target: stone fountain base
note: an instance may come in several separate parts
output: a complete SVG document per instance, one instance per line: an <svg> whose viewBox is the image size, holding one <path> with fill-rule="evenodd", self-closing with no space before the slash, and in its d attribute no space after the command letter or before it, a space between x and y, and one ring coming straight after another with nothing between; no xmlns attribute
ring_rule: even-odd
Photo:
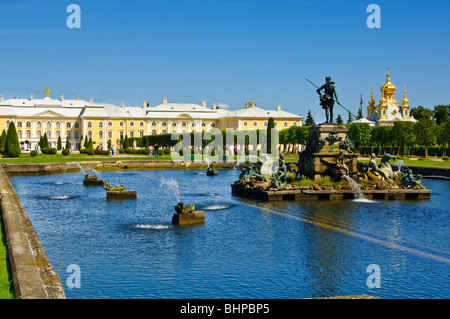
<svg viewBox="0 0 450 319"><path fill-rule="evenodd" d="M86 186L103 186L105 182L105 180L94 180L84 179L83 181L83 185Z"/></svg>
<svg viewBox="0 0 450 319"><path fill-rule="evenodd" d="M137 199L137 191L135 190L125 190L119 191L107 190L106 200L116 200L133 199Z"/></svg>
<svg viewBox="0 0 450 319"><path fill-rule="evenodd" d="M208 176L217 176L218 174L219 173L215 171L213 172L209 172L209 171L205 174Z"/></svg>
<svg viewBox="0 0 450 319"><path fill-rule="evenodd" d="M336 189L321 189L323 188L314 189L299 186L288 190L264 190L257 188L247 187L237 184L232 184L231 186L233 195L240 197L265 201L280 201L287 200L302 201L335 200L340 200L355 199L355 192L352 190ZM388 189L378 189L362 190L362 194L366 199L381 200L398 200L421 199L429 199L432 191L428 189L412 189L390 188Z"/></svg>
<svg viewBox="0 0 450 319"><path fill-rule="evenodd" d="M194 211L193 213L175 214L173 215L172 220L172 224L175 225L183 226L199 224L204 224L205 222L205 212L203 211Z"/></svg>

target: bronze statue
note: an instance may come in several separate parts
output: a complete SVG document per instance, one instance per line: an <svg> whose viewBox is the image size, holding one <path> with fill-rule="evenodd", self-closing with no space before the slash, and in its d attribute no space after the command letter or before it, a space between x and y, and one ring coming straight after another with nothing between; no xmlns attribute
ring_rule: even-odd
<svg viewBox="0 0 450 319"><path fill-rule="evenodd" d="M326 124L332 124L333 122L333 109L335 100L339 104L335 86L335 83L331 81L331 77L327 75L326 79L326 83L320 87L316 90L320 97L320 104L325 111L326 115ZM324 94L322 96L321 91L324 90Z"/></svg>
<svg viewBox="0 0 450 319"><path fill-rule="evenodd" d="M195 208L194 204L190 204L184 205L184 203L183 202L179 202L175 207L175 212L176 210L177 214L185 214L194 213L195 209Z"/></svg>

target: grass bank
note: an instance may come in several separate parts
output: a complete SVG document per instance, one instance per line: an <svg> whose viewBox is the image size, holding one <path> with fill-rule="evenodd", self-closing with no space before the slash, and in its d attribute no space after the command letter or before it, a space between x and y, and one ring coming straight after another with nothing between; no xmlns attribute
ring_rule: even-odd
<svg viewBox="0 0 450 319"><path fill-rule="evenodd" d="M2 219L0 213L0 240L1 238L0 245L0 299L14 299L13 287L11 278L10 273L8 255L5 236L4 235L4 231Z"/></svg>

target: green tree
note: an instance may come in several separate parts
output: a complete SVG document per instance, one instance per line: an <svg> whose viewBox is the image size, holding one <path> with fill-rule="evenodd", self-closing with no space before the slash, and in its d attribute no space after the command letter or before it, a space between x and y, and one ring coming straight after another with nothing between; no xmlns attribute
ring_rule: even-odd
<svg viewBox="0 0 450 319"><path fill-rule="evenodd" d="M402 158L404 154L405 145L408 145L408 155L412 145L414 141L414 132L413 134L414 123L409 121L395 121L390 135L395 139L398 144L398 153Z"/></svg>
<svg viewBox="0 0 450 319"><path fill-rule="evenodd" d="M311 126L316 125L316 124L313 117L312 118L311 111L309 110L304 124L306 125L304 126Z"/></svg>
<svg viewBox="0 0 450 319"><path fill-rule="evenodd" d="M20 156L21 152L20 144L19 142L17 133L14 122L11 122L8 128L6 140L5 149L4 155L7 157L16 157Z"/></svg>
<svg viewBox="0 0 450 319"><path fill-rule="evenodd" d="M93 143L92 138L91 136L88 140L86 148L94 149L93 148Z"/></svg>
<svg viewBox="0 0 450 319"><path fill-rule="evenodd" d="M351 124L349 123L353 122L353 117L350 111L348 113L348 117L347 124Z"/></svg>
<svg viewBox="0 0 450 319"><path fill-rule="evenodd" d="M428 155L428 146L436 142L436 138L437 138L435 130L435 124L433 120L429 118L423 117L422 117L415 123L414 128L413 130L416 137L417 142L425 146L425 157L429 156Z"/></svg>
<svg viewBox="0 0 450 319"><path fill-rule="evenodd" d="M84 141L84 148L88 148L89 139L88 138L86 134Z"/></svg>
<svg viewBox="0 0 450 319"><path fill-rule="evenodd" d="M62 148L62 143L61 136L59 136L57 142L57 149L59 152Z"/></svg>
<svg viewBox="0 0 450 319"><path fill-rule="evenodd" d="M441 123L439 133L437 137L437 139L438 143L444 146L444 151L443 155L445 156L445 155L449 156L450 154L450 119L447 119L445 122ZM446 148L447 145L447 150Z"/></svg>
<svg viewBox="0 0 450 319"><path fill-rule="evenodd" d="M129 140L126 134L122 144L122 148L124 149L128 149L129 147Z"/></svg>
<svg viewBox="0 0 450 319"><path fill-rule="evenodd" d="M65 149L70 149L71 147L70 139L68 138L66 138Z"/></svg>
<svg viewBox="0 0 450 319"><path fill-rule="evenodd" d="M275 125L273 117L270 117L268 121L267 130L267 154L273 154L275 153L273 149L272 148L272 129L276 128L275 127Z"/></svg>
<svg viewBox="0 0 450 319"><path fill-rule="evenodd" d="M433 114L433 118L438 126L445 122L450 118L450 105L436 105L434 108Z"/></svg>
<svg viewBox="0 0 450 319"><path fill-rule="evenodd" d="M429 119L432 117L433 113L433 111L420 105L419 106L411 108L411 113L416 120L418 120L422 118L426 118Z"/></svg>
<svg viewBox="0 0 450 319"><path fill-rule="evenodd" d="M336 123L337 125L341 125L344 124L344 120L342 118L340 114L339 114L336 119Z"/></svg>
<svg viewBox="0 0 450 319"><path fill-rule="evenodd" d="M362 108L359 108L358 111L357 120L361 119L365 116L363 116Z"/></svg>
<svg viewBox="0 0 450 319"><path fill-rule="evenodd" d="M49 144L47 135L45 132L42 137L42 141L40 142L41 150L44 148L49 148Z"/></svg>
<svg viewBox="0 0 450 319"><path fill-rule="evenodd" d="M365 152L367 153L369 144L371 141L371 130L372 132L370 125L366 123L353 123L349 125L348 126L348 137L354 144L357 149L361 149L364 147L366 148Z"/></svg>
<svg viewBox="0 0 450 319"><path fill-rule="evenodd" d="M5 130L3 130L1 135L0 138L0 154L4 154L5 151L6 141L7 134Z"/></svg>

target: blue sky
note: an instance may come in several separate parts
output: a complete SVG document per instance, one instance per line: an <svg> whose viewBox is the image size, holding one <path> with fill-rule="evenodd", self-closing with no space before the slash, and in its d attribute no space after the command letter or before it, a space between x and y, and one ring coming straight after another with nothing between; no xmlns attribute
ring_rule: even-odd
<svg viewBox="0 0 450 319"><path fill-rule="evenodd" d="M428 107L450 103L447 75L450 70L450 23L448 17L450 6L449 0L423 1L412 0L380 1L353 1L221 0L182 1L178 0L136 1L83 1L75 0L19 1L1 0L0 5L0 94L10 99L14 93L19 97L28 97L32 91L36 98L42 97L45 86L49 86L52 97L57 98L64 92L66 98L80 97L87 100L93 96L94 101L139 106L143 100L157 106L165 96L172 102L199 102L206 99L208 107L214 102L229 105L233 110L244 106L245 101L255 100L258 107L272 108L281 103L282 109L304 116L310 109L317 122L325 120L315 89L306 78L321 86L328 74L335 81L340 102L356 115L361 93L366 103L370 96L370 87L374 86L374 96L377 103L381 96L379 88L385 82L388 65L393 84L397 86L396 100L401 101L405 84L411 106L422 105ZM81 29L68 29L66 7L73 2L81 7ZM365 9L373 2L381 7L381 29L369 29L365 23L369 15ZM341 113L345 121L348 114L336 105L334 113Z"/></svg>

